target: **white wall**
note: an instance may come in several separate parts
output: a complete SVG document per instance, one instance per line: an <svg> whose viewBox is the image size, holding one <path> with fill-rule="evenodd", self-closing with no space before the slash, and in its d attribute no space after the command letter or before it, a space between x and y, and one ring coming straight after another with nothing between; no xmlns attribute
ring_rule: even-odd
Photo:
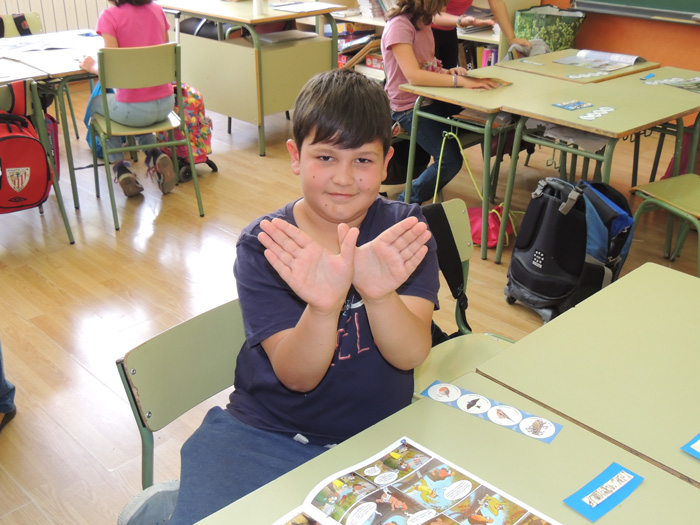
<svg viewBox="0 0 700 525"><path fill-rule="evenodd" d="M45 32L51 32L72 29L94 29L100 12L108 6L107 0L0 0L0 14L8 14L33 11L39 13L42 19Z"/></svg>

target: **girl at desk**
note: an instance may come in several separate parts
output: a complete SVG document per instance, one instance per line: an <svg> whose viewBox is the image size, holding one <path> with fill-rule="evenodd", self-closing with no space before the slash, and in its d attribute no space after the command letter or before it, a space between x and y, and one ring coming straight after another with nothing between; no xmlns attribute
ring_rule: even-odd
<svg viewBox="0 0 700 525"><path fill-rule="evenodd" d="M435 41L435 56L447 66L459 66L458 53L459 42L455 28L465 28L471 26L478 26L486 29L498 24L509 45L519 44L530 48L529 40L515 38L514 29L507 12L504 0L489 0L489 6L493 15L493 19L485 20L463 14L473 5L473 0L449 0L447 4L433 19L432 30Z"/></svg>
<svg viewBox="0 0 700 525"><path fill-rule="evenodd" d="M422 86L441 86L445 87L490 89L498 86L492 79L467 77L467 70L461 67L443 68L441 62L435 58L435 43L430 25L434 16L441 12L447 4L447 0L398 0L395 7L386 13L387 23L382 36L381 45L387 82L385 88L390 101L393 122L397 122L406 130L411 130L413 118L413 107L418 97L399 89L399 85L407 83ZM413 181L410 202L421 203L430 199L434 193L442 144L442 132L450 130L448 125L428 119L421 119L417 132L416 142L432 156L435 162L429 166ZM456 141L447 141L444 148L438 189L444 187L462 168L461 152ZM460 107L440 101L426 100L422 109L435 115L445 117L460 113ZM404 200L403 192L397 199Z"/></svg>
<svg viewBox="0 0 700 525"><path fill-rule="evenodd" d="M103 37L106 48L153 46L169 42L167 32L170 26L161 7L150 0L108 0L113 4L100 14L97 25L97 33ZM173 88L169 83L156 87L133 89L118 89L116 94L107 94L110 118L116 122L137 127L147 126L167 118L174 106ZM157 148L147 150L146 163L151 174L155 172L159 187L163 194L170 193L177 181L172 162L169 157ZM115 177L127 197L135 196L145 190L130 169L130 165L123 157L123 153L109 154L109 160L112 164ZM80 67L91 73L98 75L98 65L94 58L88 56L80 59ZM90 113L104 114L101 97L94 97L89 104ZM158 141L153 133L135 136L138 145L154 144ZM112 137L109 141L110 147L121 147L122 137Z"/></svg>

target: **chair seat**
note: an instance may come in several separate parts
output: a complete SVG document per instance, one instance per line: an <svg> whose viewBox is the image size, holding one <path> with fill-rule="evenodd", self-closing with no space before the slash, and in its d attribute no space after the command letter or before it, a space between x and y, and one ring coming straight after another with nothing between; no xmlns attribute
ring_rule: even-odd
<svg viewBox="0 0 700 525"><path fill-rule="evenodd" d="M667 204L696 217L700 219L700 175L690 173L653 182L633 187L632 191L641 193L647 196Z"/></svg>
<svg viewBox="0 0 700 525"><path fill-rule="evenodd" d="M180 124L180 120L177 114L172 110L166 119L144 127L138 127L130 126L111 121L111 130L113 136L123 136L138 135L159 132L177 128ZM102 132L106 134L106 120L103 115L95 114L91 117L94 124L99 127Z"/></svg>

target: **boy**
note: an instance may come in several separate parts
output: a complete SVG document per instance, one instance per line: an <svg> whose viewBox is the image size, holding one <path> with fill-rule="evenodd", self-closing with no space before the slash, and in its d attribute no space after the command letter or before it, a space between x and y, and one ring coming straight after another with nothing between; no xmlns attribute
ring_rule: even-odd
<svg viewBox="0 0 700 525"><path fill-rule="evenodd" d="M355 72L342 69L318 75L308 82L297 99L294 114L294 140L287 141L293 172L300 177L303 198L255 221L240 234L234 268L247 337L236 364L235 388L225 411L216 407L208 413L202 425L183 446L180 491L171 524L193 523L221 508L409 404L413 389L413 369L427 357L431 344L430 326L439 286L435 244L418 207L377 197L391 154L391 122L388 101L380 85Z"/></svg>

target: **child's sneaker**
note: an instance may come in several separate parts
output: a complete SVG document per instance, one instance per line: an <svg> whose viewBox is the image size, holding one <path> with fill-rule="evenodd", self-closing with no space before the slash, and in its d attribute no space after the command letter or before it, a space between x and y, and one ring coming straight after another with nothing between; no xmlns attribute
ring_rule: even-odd
<svg viewBox="0 0 700 525"><path fill-rule="evenodd" d="M151 150L154 152L149 155L146 162L149 166L148 173L151 177L155 174L159 187L163 194L170 193L177 183L177 179L172 162L169 156L156 150Z"/></svg>
<svg viewBox="0 0 700 525"><path fill-rule="evenodd" d="M123 164L116 167L116 171L115 182L118 182L124 193L128 197L132 197L137 195L144 191L143 187L136 178L134 174Z"/></svg>
<svg viewBox="0 0 700 525"><path fill-rule="evenodd" d="M144 490L124 507L118 518L117 525L162 525L167 523L172 515L176 504L179 490L179 480L172 480L158 483Z"/></svg>

